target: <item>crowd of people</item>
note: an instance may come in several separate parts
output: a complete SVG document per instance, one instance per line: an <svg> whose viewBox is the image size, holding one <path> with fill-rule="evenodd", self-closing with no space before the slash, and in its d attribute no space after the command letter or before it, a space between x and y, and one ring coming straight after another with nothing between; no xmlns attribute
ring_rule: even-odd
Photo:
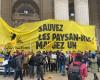
<svg viewBox="0 0 100 80"><path fill-rule="evenodd" d="M11 51L7 51L5 55L4 56L4 61L8 62L7 64L3 65L4 67L4 75L5 77L11 75L11 67L14 71L14 80L18 80L16 79L20 78L20 80L23 80L24 75L25 76L29 76L29 77L34 79L35 74L37 76L37 80L44 80L44 74L45 76L47 72L54 72L61 73L62 76L67 76L64 74L67 74L68 78L68 80L86 80L87 74L88 76L88 71L92 72L94 75L94 80L98 80L98 76L96 74L97 70L99 73L100 63L100 52L96 51L93 52L89 51L83 51L85 52L77 51L78 52L74 51L66 51L66 53L65 53L61 50L62 51L57 50L59 51L39 51L35 53L33 52L27 52L19 50L17 50L12 54L11 55Z"/></svg>

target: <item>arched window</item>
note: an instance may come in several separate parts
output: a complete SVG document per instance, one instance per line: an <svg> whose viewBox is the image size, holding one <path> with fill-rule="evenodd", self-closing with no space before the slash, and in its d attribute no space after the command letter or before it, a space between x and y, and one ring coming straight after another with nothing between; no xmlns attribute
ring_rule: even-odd
<svg viewBox="0 0 100 80"><path fill-rule="evenodd" d="M24 22L31 21L39 21L40 19L40 14L39 10L40 12L38 5L32 0L17 0L14 5L12 9L12 19L15 20L15 23L19 25L20 24ZM16 22L17 22L18 23L16 23Z"/></svg>

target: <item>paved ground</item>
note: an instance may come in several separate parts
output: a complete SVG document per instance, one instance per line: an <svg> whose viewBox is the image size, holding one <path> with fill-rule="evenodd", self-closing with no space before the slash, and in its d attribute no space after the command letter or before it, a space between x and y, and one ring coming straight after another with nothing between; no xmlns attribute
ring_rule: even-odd
<svg viewBox="0 0 100 80"><path fill-rule="evenodd" d="M45 76L45 80L67 80L67 75L65 76L60 75L62 74L56 73L47 73ZM13 77L12 76L8 77L3 77L3 75L0 75L0 80L13 80ZM93 74L92 73L88 73L88 76L86 80L93 80ZM28 77L24 77L24 80L37 80L36 77L32 79L31 79ZM96 74L100 77L100 73L98 73ZM100 79L100 78L99 78L99 79Z"/></svg>

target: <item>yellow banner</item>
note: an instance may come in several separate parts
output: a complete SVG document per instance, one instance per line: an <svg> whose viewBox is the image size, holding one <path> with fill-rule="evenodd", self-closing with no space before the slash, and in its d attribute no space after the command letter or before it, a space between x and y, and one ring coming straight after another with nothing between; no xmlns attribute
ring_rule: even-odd
<svg viewBox="0 0 100 80"><path fill-rule="evenodd" d="M97 49L95 33L95 27L93 26L83 26L76 23L72 21L53 20L44 20L46 21L41 21L33 23L26 23L16 28L12 28L8 26L7 25L5 29L2 29L2 27L0 27L0 31L4 33L1 34L0 32L0 38L3 35L4 38L3 39L5 42L7 39L8 43L6 46L6 48L24 49L26 49L33 50L34 52L40 50L44 51L45 49L45 51L48 50L46 51L55 50L71 51L75 50L73 51L80 51L91 50L93 51ZM7 32L5 34L5 31L9 31ZM12 35L12 38L11 36L9 37L9 35ZM9 41L9 38L10 38L11 41ZM4 26L3 24L2 26Z"/></svg>

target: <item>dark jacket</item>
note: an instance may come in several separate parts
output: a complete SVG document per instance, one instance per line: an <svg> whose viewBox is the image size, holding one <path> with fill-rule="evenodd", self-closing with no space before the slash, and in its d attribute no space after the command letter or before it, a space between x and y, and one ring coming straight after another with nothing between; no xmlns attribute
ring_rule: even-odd
<svg viewBox="0 0 100 80"><path fill-rule="evenodd" d="M23 55L17 55L15 58L16 62L16 66L15 70L19 70L23 68Z"/></svg>
<svg viewBox="0 0 100 80"><path fill-rule="evenodd" d="M28 64L32 66L36 65L35 64L35 56L31 56L31 57Z"/></svg>

